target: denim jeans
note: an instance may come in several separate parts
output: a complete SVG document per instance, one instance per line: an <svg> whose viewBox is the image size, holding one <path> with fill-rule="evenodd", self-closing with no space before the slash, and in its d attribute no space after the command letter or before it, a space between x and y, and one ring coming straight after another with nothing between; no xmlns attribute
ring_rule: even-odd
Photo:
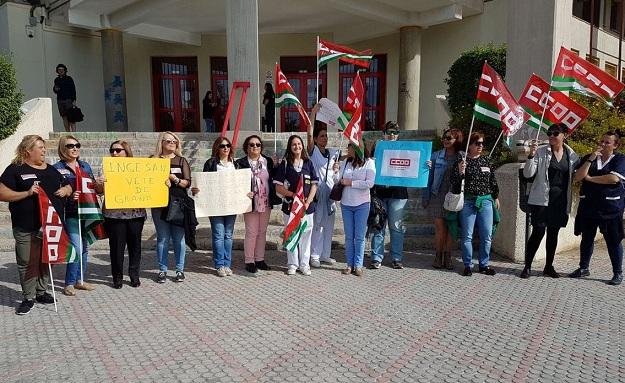
<svg viewBox="0 0 625 383"><path fill-rule="evenodd" d="M212 240L212 248L215 267L217 270L221 267L231 267L232 255L233 233L236 215L229 215L227 216L217 216L209 218L211 224Z"/></svg>
<svg viewBox="0 0 625 383"><path fill-rule="evenodd" d="M171 224L161 219L162 208L154 208L152 211L152 216L157 234L157 254L159 265L159 271L166 272L168 269L168 261L169 245L170 239L172 240L176 262L176 271L184 271L185 255L186 247L184 235L185 235L184 227Z"/></svg>
<svg viewBox="0 0 625 383"><path fill-rule="evenodd" d="M367 228L367 220L371 204L367 202L357 206L348 206L341 204L342 215L344 224L345 240L345 252L346 262L348 266L353 268L362 267L364 262L365 236Z"/></svg>
<svg viewBox="0 0 625 383"><path fill-rule="evenodd" d="M205 124L206 132L210 133L216 131L215 126L216 128L214 119L210 118L206 118L205 120L204 118Z"/></svg>
<svg viewBox="0 0 625 383"><path fill-rule="evenodd" d="M464 266L472 266L473 247L472 243L474 228L476 221L479 232L480 241L479 248L479 265L483 268L489 265L489 261L492 237L493 219L493 202L489 200L484 201L481 209L479 211L475 206L475 200L469 200L465 199L463 208L460 213L460 232L462 255Z"/></svg>
<svg viewBox="0 0 625 383"><path fill-rule="evenodd" d="M374 231L371 240L371 262L382 262L384 255L384 239L387 225L388 226L390 235L390 253L393 261L401 262L403 257L403 250L405 227L403 222L404 214L404 209L408 199L397 199L387 198L382 200L388 215L387 222L380 231Z"/></svg>
<svg viewBox="0 0 625 383"><path fill-rule="evenodd" d="M68 263L66 267L65 282L66 287L75 285L77 281L86 277L88 256L88 246L87 241L83 236L82 241L82 276L81 273L81 266L80 259L78 259L73 263ZM66 225L70 241L76 250L77 256L80 252L78 251L80 238L78 230L78 226L79 222L77 218L66 218Z"/></svg>

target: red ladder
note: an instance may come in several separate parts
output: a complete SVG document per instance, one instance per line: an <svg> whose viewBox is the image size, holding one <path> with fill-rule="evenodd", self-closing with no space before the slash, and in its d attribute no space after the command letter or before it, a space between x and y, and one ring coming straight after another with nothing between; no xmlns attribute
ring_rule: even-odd
<svg viewBox="0 0 625 383"><path fill-rule="evenodd" d="M236 147L236 143L238 136L241 120L243 110L246 100L247 92L250 86L250 82L242 81L235 81L233 83L229 101L222 129L221 136L226 138L226 133L228 129L228 126L236 94L237 89L242 89L241 100L238 109L232 141L232 146L233 154Z"/></svg>

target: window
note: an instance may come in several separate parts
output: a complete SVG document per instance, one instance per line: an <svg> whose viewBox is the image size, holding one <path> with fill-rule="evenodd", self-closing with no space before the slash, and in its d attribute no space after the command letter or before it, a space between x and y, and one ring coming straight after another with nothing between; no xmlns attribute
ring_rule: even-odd
<svg viewBox="0 0 625 383"><path fill-rule="evenodd" d="M385 122L386 71L386 55L374 55L368 70L361 70L360 74L365 90L365 103L363 113L365 118L364 123L364 130L378 130L382 129ZM353 81L357 69L363 69L351 64L340 62L339 69L339 107L343 108Z"/></svg>
<svg viewBox="0 0 625 383"><path fill-rule="evenodd" d="M606 0L605 8L604 23L604 27L617 34L617 36L621 29L623 10L623 2L615 0Z"/></svg>
<svg viewBox="0 0 625 383"><path fill-rule="evenodd" d="M594 26L598 27L599 23L601 6L601 0L573 0L573 11L572 9L573 16L577 17L589 23L591 18L591 14L592 12L593 24Z"/></svg>
<svg viewBox="0 0 625 383"><path fill-rule="evenodd" d="M600 63L600 59L597 57L587 54L585 59L594 65L598 67L599 67Z"/></svg>
<svg viewBox="0 0 625 383"><path fill-rule="evenodd" d="M612 76L616 78L617 76L617 65L606 61L605 64L605 71Z"/></svg>

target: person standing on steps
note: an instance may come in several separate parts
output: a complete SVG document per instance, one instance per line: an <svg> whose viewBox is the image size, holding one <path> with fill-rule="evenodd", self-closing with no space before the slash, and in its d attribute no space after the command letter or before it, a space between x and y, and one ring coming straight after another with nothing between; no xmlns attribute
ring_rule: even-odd
<svg viewBox="0 0 625 383"><path fill-rule="evenodd" d="M27 315L31 310L35 303L50 304L54 303L52 295L47 292L48 286L48 267L41 263L41 249L42 243L40 214L37 194L43 189L62 220L64 216L65 199L73 193L73 186L52 166L46 163L45 158L46 150L45 141L39 135L26 135L18 146L15 152L15 157L11 163L4 171L0 177L0 201L8 202L11 219L12 231L15 242L15 250L17 269L22 290L23 299L16 311L16 315Z"/></svg>
<svg viewBox="0 0 625 383"><path fill-rule="evenodd" d="M216 129L214 117L216 109L218 105L213 99L212 92L211 90L208 90L205 95L202 101L202 110L203 118L205 122L205 130L208 134L216 131Z"/></svg>
<svg viewBox="0 0 625 383"><path fill-rule="evenodd" d="M387 221L383 227L379 230L373 230L371 241L371 260L370 269L379 269L382 263L384 256L384 239L386 231L386 227L388 226L390 237L390 253L392 260L392 269L403 269L403 252L404 236L406 229L404 223L404 211L408 198L407 188L400 186L393 186L375 185L373 189L374 194L383 201L388 216ZM399 125L393 121L388 121L384 127L384 141L396 141L399 137Z"/></svg>
<svg viewBox="0 0 625 383"><path fill-rule="evenodd" d="M622 264L623 260L623 252L622 241L624 237L623 216L625 208L625 156L615 151L620 147L621 132L617 130L606 132L596 150L582 159L575 174L575 181L582 181L580 192L580 201L575 220L575 235L581 235L579 268L568 276L578 278L590 275L589 267L594 248L594 240L598 229L603 234L607 247L613 270L613 277L607 284L614 285L621 285L623 278Z"/></svg>
<svg viewBox="0 0 625 383"><path fill-rule="evenodd" d="M445 196L450 189L450 181L452 170L452 165L464 154L461 150L463 146L463 133L457 129L449 129L443 132L442 139L443 149L432 153L431 158L426 163L430 170L427 187L422 191L422 206L428 210L428 214L433 218L435 226L434 244L436 255L432 266L437 269L444 268L452 271L453 267L452 247L453 241L447 227L446 217L447 211L443 209L443 205Z"/></svg>
<svg viewBox="0 0 625 383"><path fill-rule="evenodd" d="M76 100L76 89L75 84L71 76L67 75L67 67L63 64L58 64L56 67L57 76L54 81L53 91L57 96L57 104L60 116L63 120L64 127L66 132L76 132L75 122L69 122L67 116L69 111L74 107Z"/></svg>
<svg viewBox="0 0 625 383"><path fill-rule="evenodd" d="M331 256L332 239L334 230L336 205L334 201L329 198L330 192L334 185L334 173L333 169L338 155L337 151L327 147L328 141L328 134L326 124L319 123L316 127L315 118L321 105L317 104L313 107L310 119L312 123L308 126L307 135L307 147L309 156L316 170L319 181L316 197L317 201L317 207L313 219L313 229L311 241L311 258L310 265L315 268L319 268L322 264L333 265L336 261Z"/></svg>
<svg viewBox="0 0 625 383"><path fill-rule="evenodd" d="M579 162L578 156L569 146L564 143L568 133L568 128L565 124L559 123L550 126L547 131L549 144L539 148L534 140L531 146L523 171L524 178L533 179L528 198L531 217L532 230L527 246L525 266L519 277L526 279L530 277L532 262L546 231L546 261L543 274L552 278L560 277L553 265L560 229L567 225L572 203L572 189L573 175Z"/></svg>

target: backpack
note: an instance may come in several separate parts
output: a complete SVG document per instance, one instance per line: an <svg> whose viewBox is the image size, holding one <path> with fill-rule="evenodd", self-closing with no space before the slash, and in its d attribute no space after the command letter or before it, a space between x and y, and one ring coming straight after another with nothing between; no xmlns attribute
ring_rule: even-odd
<svg viewBox="0 0 625 383"><path fill-rule="evenodd" d="M372 231L381 231L384 227L386 223L388 216L385 208L384 203L376 194L373 187L371 190L371 199L369 215L367 221L367 236L369 236Z"/></svg>

